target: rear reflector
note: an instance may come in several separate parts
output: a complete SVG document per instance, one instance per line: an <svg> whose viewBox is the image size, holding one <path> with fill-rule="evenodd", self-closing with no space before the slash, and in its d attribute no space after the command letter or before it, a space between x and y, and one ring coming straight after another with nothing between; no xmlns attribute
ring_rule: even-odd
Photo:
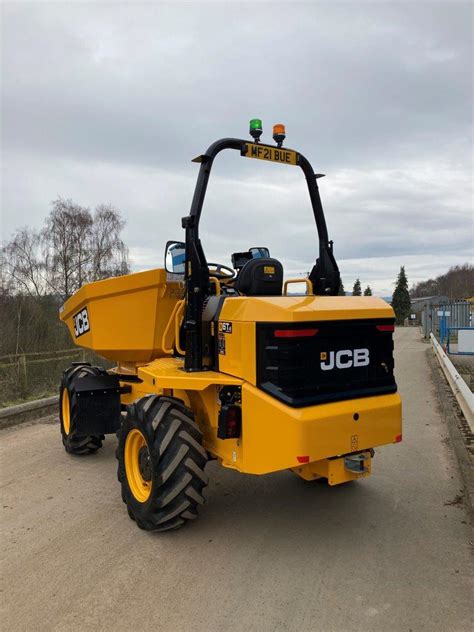
<svg viewBox="0 0 474 632"><path fill-rule="evenodd" d="M378 330L382 332L394 332L394 325L376 325L377 330Z"/></svg>
<svg viewBox="0 0 474 632"><path fill-rule="evenodd" d="M293 329L295 330L290 329L286 330L287 329L278 329L274 331L274 336L278 338L291 338L310 337L316 335L319 329Z"/></svg>
<svg viewBox="0 0 474 632"><path fill-rule="evenodd" d="M297 456L296 458L299 463L309 463L309 456Z"/></svg>
<svg viewBox="0 0 474 632"><path fill-rule="evenodd" d="M396 435L395 439L395 443L398 443L402 441L402 434L398 434L400 435Z"/></svg>

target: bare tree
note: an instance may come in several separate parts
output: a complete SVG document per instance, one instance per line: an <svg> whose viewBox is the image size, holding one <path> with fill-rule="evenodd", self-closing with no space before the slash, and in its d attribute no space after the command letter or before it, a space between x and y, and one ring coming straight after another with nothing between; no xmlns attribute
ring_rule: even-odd
<svg viewBox="0 0 474 632"><path fill-rule="evenodd" d="M2 292L11 289L13 293L40 297L48 294L68 298L85 283L96 280L129 273L128 251L120 236L125 224L118 210L110 205L101 205L96 208L93 215L88 208L79 205L70 200L59 198L52 203L52 209L45 222L45 227L40 232L27 228L19 229L7 246L2 249L0 263L0 288Z"/></svg>
<svg viewBox="0 0 474 632"><path fill-rule="evenodd" d="M110 206L98 206L94 212L71 201L59 198L52 203L52 208L41 231L30 228L19 229L5 246L0 248L0 355L18 355L30 352L66 349L71 343L68 329L58 320L58 309L63 301L85 283L99 279L129 272L127 248L121 238L124 223L117 209ZM40 396L54 388L53 384L65 368L65 360L35 364L34 379L28 379L25 356L20 360L11 363L11 367L3 368L1 377L0 400L24 397L28 392Z"/></svg>
<svg viewBox="0 0 474 632"><path fill-rule="evenodd" d="M27 227L17 230L11 241L2 250L2 261L3 274L9 277L9 286L12 291L39 297L44 295L52 290L45 263L42 258L41 245L41 234L34 230Z"/></svg>
<svg viewBox="0 0 474 632"><path fill-rule="evenodd" d="M88 278L87 269L92 259L92 254L89 247L93 221L89 209L80 206L69 200L58 199L53 202L53 208L46 221L46 226L42 232L45 264L53 280L53 284L59 294L66 297L74 293Z"/></svg>
<svg viewBox="0 0 474 632"><path fill-rule="evenodd" d="M6 248L0 246L0 298L11 294L13 290L13 281L10 272L10 267L8 263Z"/></svg>
<svg viewBox="0 0 474 632"><path fill-rule="evenodd" d="M95 210L91 235L91 249L92 255L91 278L95 280L103 278L129 273L128 258L128 251L124 243L120 237L121 232L125 224L117 210L112 205L98 205Z"/></svg>

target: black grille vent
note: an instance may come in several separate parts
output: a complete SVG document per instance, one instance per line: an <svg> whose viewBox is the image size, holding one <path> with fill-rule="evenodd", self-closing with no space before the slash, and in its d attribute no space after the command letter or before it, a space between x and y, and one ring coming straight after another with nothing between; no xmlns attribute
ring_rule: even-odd
<svg viewBox="0 0 474 632"><path fill-rule="evenodd" d="M378 320L361 320L301 323L257 323L257 385L263 390L289 405L297 407L396 392L397 388L394 378L393 346L392 333L393 319ZM323 371L322 364L328 369Z"/></svg>

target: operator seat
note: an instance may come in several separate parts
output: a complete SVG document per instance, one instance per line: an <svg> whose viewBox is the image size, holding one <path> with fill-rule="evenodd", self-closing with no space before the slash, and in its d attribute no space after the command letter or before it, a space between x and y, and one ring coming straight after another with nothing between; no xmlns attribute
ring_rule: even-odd
<svg viewBox="0 0 474 632"><path fill-rule="evenodd" d="M234 289L240 294L251 296L281 296L283 283L283 266L278 260L271 258L256 258L247 261L241 269L234 283Z"/></svg>

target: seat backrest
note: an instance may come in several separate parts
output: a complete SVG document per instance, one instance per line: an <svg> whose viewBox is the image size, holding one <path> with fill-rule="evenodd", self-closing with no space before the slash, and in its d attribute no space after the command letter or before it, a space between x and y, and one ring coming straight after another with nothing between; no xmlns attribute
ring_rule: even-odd
<svg viewBox="0 0 474 632"><path fill-rule="evenodd" d="M281 296L283 284L283 266L278 260L271 258L257 258L249 261L243 266L239 273L235 282L234 287L239 293L249 296Z"/></svg>

